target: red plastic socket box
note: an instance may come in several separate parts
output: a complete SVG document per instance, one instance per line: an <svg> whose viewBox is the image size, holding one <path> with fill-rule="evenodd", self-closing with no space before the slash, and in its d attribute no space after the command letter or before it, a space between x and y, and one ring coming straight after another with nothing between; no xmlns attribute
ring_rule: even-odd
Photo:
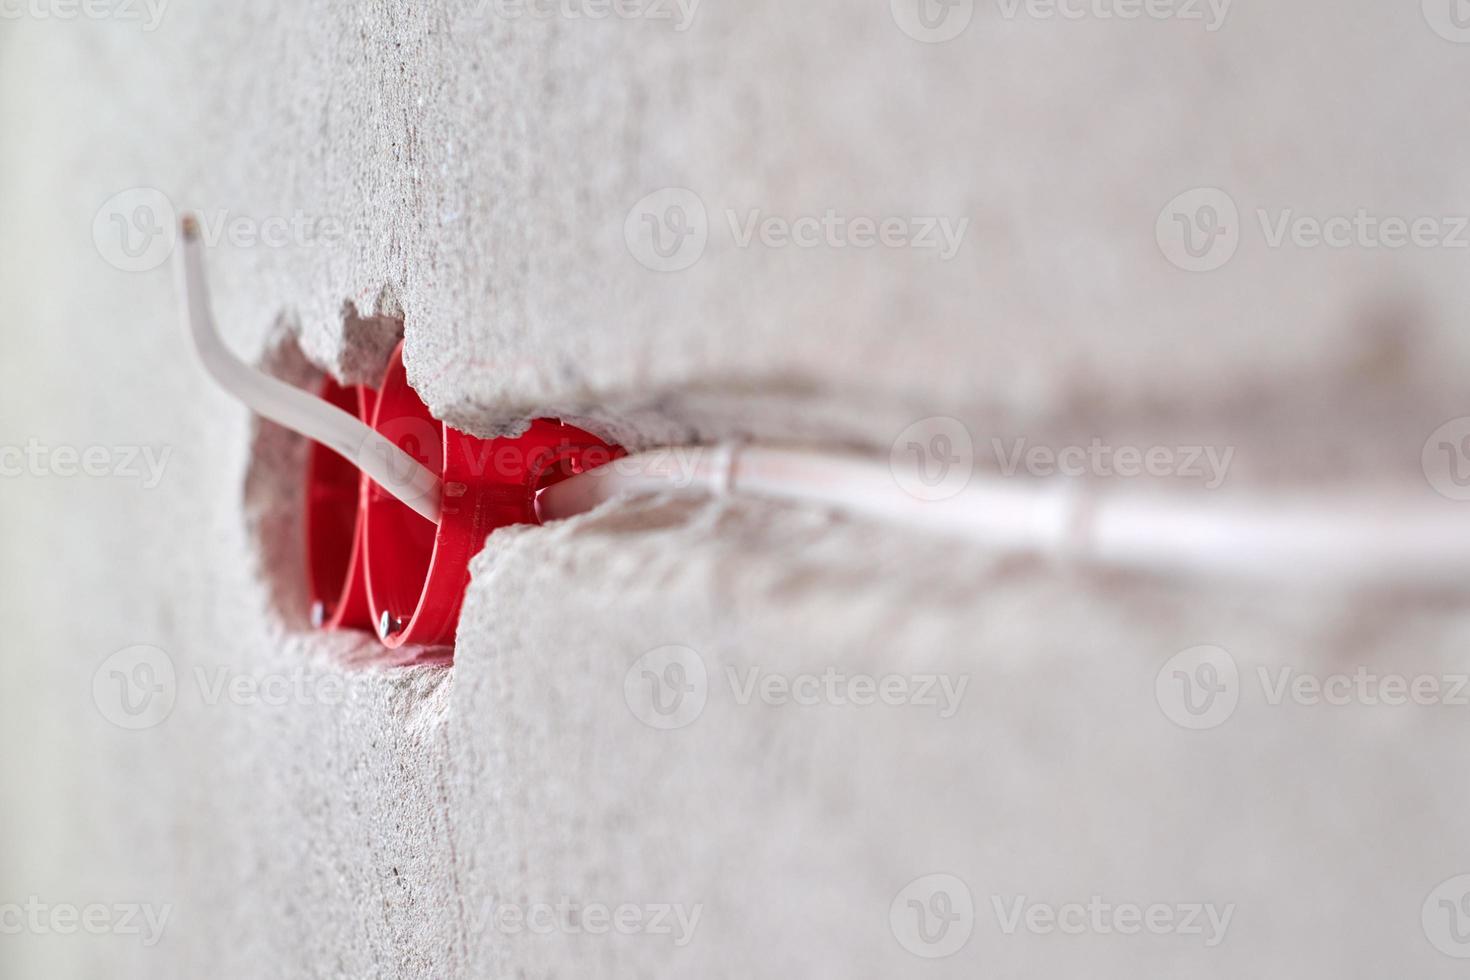
<svg viewBox="0 0 1470 980"><path fill-rule="evenodd" d="M563 479L606 464L624 455L624 450L580 429L548 418L533 421L520 436L479 439L437 421L408 383L400 344L377 391L325 382L321 397L357 415L442 478L441 523L437 526L391 495L330 449L313 444L307 472L306 544L313 624L323 629L375 629L382 642L392 650L407 645L443 646L452 642L470 573L468 567L494 529L517 524L539 524L534 501L539 491Z"/></svg>

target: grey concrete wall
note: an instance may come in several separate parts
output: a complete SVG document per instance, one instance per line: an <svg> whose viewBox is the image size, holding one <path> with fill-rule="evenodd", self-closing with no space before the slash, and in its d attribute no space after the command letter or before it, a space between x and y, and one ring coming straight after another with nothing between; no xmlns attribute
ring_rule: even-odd
<svg viewBox="0 0 1470 980"><path fill-rule="evenodd" d="M1166 6L1175 18L1045 17L1045 7L960 3L940 44L901 2L701 3L690 20L507 17L496 5L173 3L68 21L61 4L9 8L0 23L0 445L35 449L20 473L0 478L0 970L7 976L1018 976L1461 975L1451 917L1470 859L1462 834L1466 605L1457 595L1337 594L1127 576L1023 560L801 509L742 502L622 504L554 528L498 532L477 563L452 667L390 668L372 641L309 631L296 559L303 446L214 391L186 354L161 226L183 207L204 214L220 321L234 348L297 381L373 377L401 330L413 383L442 418L482 435L558 414L640 447L741 435L886 453L905 427L931 416L958 419L986 469L1003 444L1208 446L1234 452L1221 494L1387 487L1444 507L1420 455L1432 431L1468 409L1464 387L1467 46L1444 7L1361 2ZM742 694L751 678L829 675L963 683L956 707L776 703ZM1431 704L1272 702L1281 674L1438 680ZM641 700L642 669L703 669L702 710L672 729ZM1201 661L1223 666L1240 703L1229 716L1188 714L1168 681ZM1046 908L1164 906L1171 923L1125 935L1110 911L1072 935L1045 927ZM850 222L801 248L768 230L742 242L753 217L791 222L830 213ZM127 714L115 685L143 663L169 690L153 716ZM1316 245L1295 219L1352 218L1347 247ZM897 221L899 245L863 247L856 217ZM131 905L167 917L156 944L117 921ZM1427 219L1421 241L1388 248L1383 219ZM106 906L95 935L64 932L67 907ZM594 934L598 906L635 908L627 933ZM916 932L915 906L957 916L933 943ZM1195 905L1231 918L1213 937L1179 921ZM106 450L95 475L67 475L66 450ZM541 903L553 906L546 935L516 923ZM955 249L921 247L931 225L956 232ZM1235 233L1209 239L1205 204ZM1006 930L1017 901L1040 924Z"/></svg>

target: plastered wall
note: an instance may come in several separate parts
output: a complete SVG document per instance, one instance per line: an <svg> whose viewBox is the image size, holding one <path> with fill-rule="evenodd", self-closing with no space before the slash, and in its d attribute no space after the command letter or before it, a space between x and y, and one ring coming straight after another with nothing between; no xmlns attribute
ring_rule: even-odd
<svg viewBox="0 0 1470 980"><path fill-rule="evenodd" d="M1451 912L1470 857L1463 842L1465 709L1449 694L1464 667L1465 607L1460 597L1148 579L1009 556L822 514L749 502L628 502L554 528L500 531L477 561L453 662L390 670L371 640L309 631L297 558L303 444L248 417L191 364L176 319L167 218L188 207L204 218L220 322L232 347L293 381L372 378L401 332L412 381L440 417L484 435L551 413L639 447L740 437L887 453L908 425L937 416L960 423L983 470L1002 469L1000 445L1209 447L1231 455L1216 489L1177 473L1167 489L1220 494L1386 487L1444 508L1422 449L1436 427L1464 414L1464 104L1470 49L1433 4L1176 5L1163 17L1049 16L1037 5L966 4L928 29L901 3L705 3L626 17L514 16L502 5L174 3L68 21L45 5L0 20L0 443L31 453L0 481L0 930L5 976L931 976L1136 975L1459 976ZM1172 657L1204 646L1226 651L1237 671L1234 711L1198 720L1159 691ZM1429 705L1279 695L1283 680L1363 675L1440 680ZM701 707L674 720L639 709L640 684L672 663L703 672ZM900 704L851 704L853 678L906 683ZM1385 245L1383 220L1433 219L1420 244ZM65 930L52 913L92 906L99 928ZM1119 908L1163 908L1158 927L1129 930ZM171 681L112 658L142 645ZM1351 218L1346 247L1312 237L1334 218ZM158 678L168 697L147 702L125 685ZM803 704L790 685L841 677ZM1046 927L1080 906L1083 928Z"/></svg>

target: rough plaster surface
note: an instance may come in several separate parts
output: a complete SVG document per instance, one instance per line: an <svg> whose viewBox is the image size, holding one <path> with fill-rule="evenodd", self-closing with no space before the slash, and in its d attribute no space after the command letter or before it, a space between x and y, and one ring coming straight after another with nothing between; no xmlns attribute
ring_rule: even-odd
<svg viewBox="0 0 1470 980"><path fill-rule="evenodd" d="M1253 210L1445 216L1470 212L1461 166L1469 50L1436 37L1413 4L1240 4L1217 34L1186 23L1007 20L989 3L950 45L920 45L896 28L885 3L705 3L688 32L642 22L510 21L466 6L174 4L152 34L125 23L0 21L0 291L4 444L168 448L163 482L35 476L2 479L0 902L172 904L163 942L145 950L135 936L0 935L5 976L877 976L912 975L1459 976L1460 966L1428 944L1418 917L1431 888L1470 867L1462 836L1464 709L1266 706L1254 669L1464 674L1465 608L1453 597L1275 594L1105 576L988 556L927 539L751 505L629 504L555 528L498 534L478 563L453 666L386 667L370 643L306 632L293 565L302 446L216 394L183 355L166 270L129 274L108 266L91 238L98 207L128 188L153 187L208 216L329 218L355 231L347 242L213 249L218 311L236 347L305 382L289 333L319 368L369 378L403 326L413 380L440 415L485 434L544 412L579 418L635 444L742 434L886 448L901 428L929 414L962 418L977 437L1199 441L1238 447L1231 486L1391 484L1428 498L1418 453L1435 425L1465 411L1462 251L1267 248ZM724 211L968 216L966 245L950 263L909 252L735 248ZM946 673L970 678L962 711L739 706L725 677L749 670ZM1024 895L1041 902L1234 903L1228 940L1208 951L1197 938L1001 934L990 901ZM512 935L495 927L497 906L560 901L701 905L694 941L678 949L662 936ZM1230 648L1250 681L1235 717L1215 731L1184 733L1154 703L1154 675L1173 653L1203 643ZM1160 254L1154 222L1172 195L1196 186L1227 187L1248 222L1239 254L1216 273L1187 274ZM973 938L950 960L915 960L889 930L889 904L910 879L939 871L967 881L979 912ZM122 732L93 703L93 675L112 652L142 642L168 651L180 682L175 712L155 729ZM695 190L713 220L708 250L689 271L656 274L629 253L623 223L640 197L670 185ZM642 653L671 643L697 650L712 678L706 711L685 730L655 732L628 709L623 676ZM305 685L279 705L208 696L223 676Z"/></svg>
<svg viewBox="0 0 1470 980"><path fill-rule="evenodd" d="M487 1L448 5L342 4L245 8L179 2L152 35L121 25L19 24L13 47L47 45L32 56L67 85L41 88L52 110L97 121L73 154L80 179L65 186L80 218L127 187L152 186L210 218L301 218L347 234L278 248L218 248L218 290L243 344L283 314L300 325L307 354L336 371L370 376L386 349L384 330L356 330L343 348L343 312L405 316L411 377L440 414L483 433L537 414L585 416L629 441L746 433L883 446L916 417L952 414L979 431L1055 438L1136 428L1214 437L1223 418L1240 441L1289 432L1301 448L1286 466L1264 448L1242 460L1240 477L1342 475L1347 456L1365 476L1414 461L1395 447L1454 407L1463 357L1461 248L1270 248L1256 215L1449 217L1470 212L1462 170L1465 49L1434 34L1414 5L1356 3L1234 4L1218 32L1191 21L1039 20L981 2L965 35L946 45L919 44L897 28L887 3L702 3L686 32L652 20L506 19ZM881 218L931 214L970 222L952 261L918 250L736 247L727 212L794 218L830 210ZM1166 261L1155 239L1156 218L1174 195L1200 186L1226 189L1246 222L1238 255L1214 274L1186 273ZM668 186L693 190L711 218L705 257L683 273L650 272L631 256L623 228L637 201Z"/></svg>

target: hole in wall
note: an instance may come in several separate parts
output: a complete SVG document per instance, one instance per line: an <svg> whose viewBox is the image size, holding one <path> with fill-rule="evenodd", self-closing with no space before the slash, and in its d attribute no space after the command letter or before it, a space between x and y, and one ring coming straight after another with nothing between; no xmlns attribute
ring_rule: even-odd
<svg viewBox="0 0 1470 980"><path fill-rule="evenodd" d="M314 591L306 544L307 515L309 511L308 469L313 443L279 425L253 415L241 504L254 580L263 586L268 613L285 632L309 636L329 647L348 664L373 667L450 666L453 650L447 647L408 647L389 652L366 627L323 632L314 628L311 597ZM325 377L303 351L296 327L285 316L273 326L257 364L263 372L316 396L321 391ZM340 462L341 490L349 495L356 493L358 471L344 460ZM337 534L349 537L354 532L346 509ZM343 569L318 570L326 578L341 577ZM388 330L395 347L401 323ZM360 347L356 356L372 359L376 354ZM382 375L381 365L371 381L376 386ZM341 459L329 452L324 458Z"/></svg>
<svg viewBox="0 0 1470 980"><path fill-rule="evenodd" d="M242 514L254 564L254 577L263 584L272 613L286 628L295 631L310 628L307 570L303 552L304 533L304 476L309 446L305 439L276 424L252 415L249 454L243 487ZM320 382L321 374L307 359L297 341L295 331L282 319L272 330L259 364L263 371L294 386L312 391Z"/></svg>
<svg viewBox="0 0 1470 980"><path fill-rule="evenodd" d="M317 531L349 544L355 531L355 500L358 484L358 469L332 452L319 453L317 465L331 478L314 480L317 492L333 499L310 500L307 480L313 445L308 439L253 414L242 500L242 515L254 565L253 576L264 588L270 613L286 631L314 633L312 595L336 594L333 584L345 582L349 548L327 549L340 556L340 566L308 559L306 540L308 519L317 521ZM381 313L365 317L357 314L353 302L344 304L341 343L332 370L351 385L360 379L375 385L402 333L402 319ZM262 371L317 397L327 378L303 350L299 325L283 314L272 326L257 365ZM356 413L354 388L339 387L337 407ZM375 646L372 636L344 630L334 636L358 637ZM397 308L387 290L378 307Z"/></svg>
<svg viewBox="0 0 1470 980"><path fill-rule="evenodd" d="M388 543L390 547L374 549L367 558L375 599L406 622L417 607L430 569L438 528L375 484L369 487L365 520L374 541ZM399 443L434 473L444 473L443 430L414 392L404 384L385 383L379 394L378 412L383 424L379 430L400 439L411 435L411 440ZM394 368L394 377L401 377L401 368Z"/></svg>
<svg viewBox="0 0 1470 980"><path fill-rule="evenodd" d="M306 488L306 524L316 548L308 567L312 595L336 600L348 578L353 558L353 539L357 529L360 478L358 470L348 461L334 453L317 451L308 446L312 476ZM359 414L357 390L351 387L333 385L322 397L337 408L353 414Z"/></svg>
<svg viewBox="0 0 1470 980"><path fill-rule="evenodd" d="M404 315L395 290L388 285L381 290L370 314L361 314L355 302L345 301L341 309L340 351L333 372L343 383L377 385L391 355L404 333Z"/></svg>

